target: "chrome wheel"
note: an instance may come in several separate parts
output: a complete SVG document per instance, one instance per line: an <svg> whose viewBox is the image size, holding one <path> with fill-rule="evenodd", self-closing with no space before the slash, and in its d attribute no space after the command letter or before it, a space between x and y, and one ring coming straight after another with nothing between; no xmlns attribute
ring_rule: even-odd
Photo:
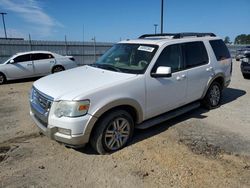
<svg viewBox="0 0 250 188"><path fill-rule="evenodd" d="M106 130L104 136L104 141L107 148L112 151L117 150L121 148L125 145L129 138L130 134L130 127L131 127L128 120L124 118L120 117L115 119L109 124L109 125Z"/></svg>
<svg viewBox="0 0 250 188"><path fill-rule="evenodd" d="M212 106L216 106L218 105L220 101L221 93L220 89L218 85L213 85L210 91L210 97L209 99Z"/></svg>
<svg viewBox="0 0 250 188"><path fill-rule="evenodd" d="M64 70L62 67L58 66L53 69L53 73L60 72Z"/></svg>

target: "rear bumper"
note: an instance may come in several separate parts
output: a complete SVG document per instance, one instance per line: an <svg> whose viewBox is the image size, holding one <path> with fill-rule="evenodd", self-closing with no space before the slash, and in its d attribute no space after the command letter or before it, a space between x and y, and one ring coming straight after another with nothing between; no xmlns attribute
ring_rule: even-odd
<svg viewBox="0 0 250 188"><path fill-rule="evenodd" d="M224 87L226 88L230 85L231 81L232 80L229 80L225 82Z"/></svg>
<svg viewBox="0 0 250 188"><path fill-rule="evenodd" d="M241 72L245 74L250 74L250 64L246 63L242 63L241 66Z"/></svg>

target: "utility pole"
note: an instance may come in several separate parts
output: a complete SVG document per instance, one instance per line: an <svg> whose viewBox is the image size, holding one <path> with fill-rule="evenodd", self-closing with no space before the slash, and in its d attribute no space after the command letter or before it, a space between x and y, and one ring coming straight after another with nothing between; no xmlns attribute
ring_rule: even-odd
<svg viewBox="0 0 250 188"><path fill-rule="evenodd" d="M155 35L157 32L157 28L158 24L154 24L155 30Z"/></svg>
<svg viewBox="0 0 250 188"><path fill-rule="evenodd" d="M163 32L163 19L164 15L163 17L164 5L164 0L161 0L161 35Z"/></svg>
<svg viewBox="0 0 250 188"><path fill-rule="evenodd" d="M82 64L84 64L84 59L85 49L83 48L85 48L84 44L85 46L84 41L84 33L85 35L84 31L85 27L84 29L84 23L83 26L83 34L82 32L83 36L83 42L82 55L83 59L82 60Z"/></svg>
<svg viewBox="0 0 250 188"><path fill-rule="evenodd" d="M5 37L7 40L7 34L6 29L4 16L8 13L5 13L1 12L0 14L2 15L3 26L4 26Z"/></svg>

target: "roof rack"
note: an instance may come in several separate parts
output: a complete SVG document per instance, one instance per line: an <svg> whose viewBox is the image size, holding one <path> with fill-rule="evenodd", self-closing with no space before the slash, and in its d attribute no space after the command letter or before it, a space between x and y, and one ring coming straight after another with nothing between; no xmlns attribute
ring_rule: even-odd
<svg viewBox="0 0 250 188"><path fill-rule="evenodd" d="M208 36L215 37L217 36L213 33L197 33L191 32L187 32L185 33L171 33L155 34L145 34L139 37L139 39L142 39L150 37L161 37L168 36L173 38L174 39L178 39L186 37L201 37Z"/></svg>

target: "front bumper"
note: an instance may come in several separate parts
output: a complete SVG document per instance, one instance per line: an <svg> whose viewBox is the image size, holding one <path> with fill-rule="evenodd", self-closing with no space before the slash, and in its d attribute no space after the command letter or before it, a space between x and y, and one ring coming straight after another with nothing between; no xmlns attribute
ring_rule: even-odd
<svg viewBox="0 0 250 188"><path fill-rule="evenodd" d="M54 102L52 97L48 96L40 91L33 87L30 93L30 114L32 118L36 124L43 134L56 141L61 142L72 147L79 147L83 146L88 143L91 132L94 125L97 119L97 118L89 114L82 116L73 118L63 117L59 118L54 115L53 111L55 110L56 102Z"/></svg>
<svg viewBox="0 0 250 188"><path fill-rule="evenodd" d="M58 129L62 127L53 126L48 124L47 127L39 120L33 112L31 109L30 114L31 116L34 121L42 133L51 139L56 141L61 142L72 147L83 147L89 140L89 135L84 134L68 135L60 133L58 130ZM86 121L84 122L82 122L82 126L86 125L90 118L90 116L88 117L86 117ZM73 122L70 126L74 126Z"/></svg>

